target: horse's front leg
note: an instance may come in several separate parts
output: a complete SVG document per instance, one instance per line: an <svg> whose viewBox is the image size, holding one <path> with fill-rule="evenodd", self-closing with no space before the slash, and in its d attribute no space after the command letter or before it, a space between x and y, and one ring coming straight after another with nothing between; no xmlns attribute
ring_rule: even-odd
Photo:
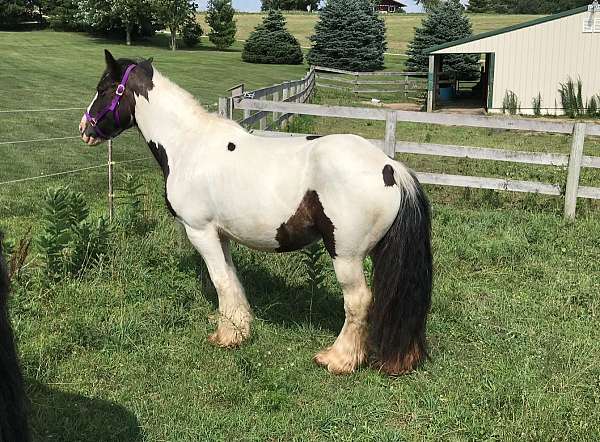
<svg viewBox="0 0 600 442"><path fill-rule="evenodd" d="M251 310L242 286L237 277L236 271L230 253L228 239L220 238L216 228L211 226L201 230L186 226L187 235L191 242L202 256L208 269L210 277L218 293L219 307L219 314L217 330L208 337L211 342L222 347L232 347L240 345L250 334L250 325L252 318Z"/></svg>

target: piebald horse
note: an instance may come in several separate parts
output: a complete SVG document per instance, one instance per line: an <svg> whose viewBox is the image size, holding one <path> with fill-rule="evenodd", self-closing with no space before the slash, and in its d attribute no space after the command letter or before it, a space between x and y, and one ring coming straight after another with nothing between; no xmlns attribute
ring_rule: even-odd
<svg viewBox="0 0 600 442"><path fill-rule="evenodd" d="M432 259L430 241L430 208L425 194L414 174L403 165L391 159L365 139L354 135L332 135L321 137L271 138L255 136L234 122L206 112L191 95L173 83L152 66L152 60L116 59L105 50L106 68L97 86L97 92L82 119L79 127L83 143L96 145L132 127L139 129L164 174L166 203L170 212L184 227L189 239L205 261L219 300L219 318L216 330L208 339L220 347L236 347L249 337L252 313L243 288L237 276L229 247L231 240L262 251L285 252L297 250L321 239L331 258L344 297L345 321L340 334L332 345L316 354L314 361L335 374L351 373L367 360L369 355L379 369L392 375L408 373L426 358L425 330L432 290ZM364 276L363 261L370 254L374 263L373 296Z"/></svg>

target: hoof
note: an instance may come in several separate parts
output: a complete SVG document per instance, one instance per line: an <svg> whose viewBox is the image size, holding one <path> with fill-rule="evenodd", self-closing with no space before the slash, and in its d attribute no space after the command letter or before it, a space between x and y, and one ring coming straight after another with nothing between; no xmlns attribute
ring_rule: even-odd
<svg viewBox="0 0 600 442"><path fill-rule="evenodd" d="M232 325L220 325L214 333L208 336L208 341L217 346L224 348L234 348L240 346L249 336L249 330L242 330L241 328L237 328Z"/></svg>
<svg viewBox="0 0 600 442"><path fill-rule="evenodd" d="M364 360L365 356L364 352L358 352L352 355L338 350L338 349L332 346L316 354L313 359L315 363L327 369L330 373L338 375L349 374L353 373L362 363Z"/></svg>

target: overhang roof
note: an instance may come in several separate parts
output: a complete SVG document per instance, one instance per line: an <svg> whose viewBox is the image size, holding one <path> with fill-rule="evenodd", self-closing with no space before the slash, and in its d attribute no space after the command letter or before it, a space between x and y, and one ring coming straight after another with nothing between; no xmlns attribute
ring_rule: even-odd
<svg viewBox="0 0 600 442"><path fill-rule="evenodd" d="M426 51L427 54L431 54L437 51L445 49L463 44L510 32L525 28L560 19L566 17L584 12L588 10L588 6L583 6L578 8L547 16L542 17L515 25L479 34L461 39L428 48Z"/></svg>

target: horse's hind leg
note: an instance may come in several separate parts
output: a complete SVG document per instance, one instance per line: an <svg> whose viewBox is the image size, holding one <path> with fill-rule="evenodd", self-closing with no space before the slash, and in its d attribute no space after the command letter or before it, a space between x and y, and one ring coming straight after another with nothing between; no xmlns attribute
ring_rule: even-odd
<svg viewBox="0 0 600 442"><path fill-rule="evenodd" d="M341 332L332 346L318 353L314 358L316 363L327 368L331 372L337 374L351 373L365 361L367 354L367 336L368 330L367 323L369 310L372 300L371 292L366 283L363 271L363 257L352 257L346 258L337 256L333 262L337 278L341 286L343 293L346 318Z"/></svg>
<svg viewBox="0 0 600 442"><path fill-rule="evenodd" d="M208 339L215 344L224 347L233 347L242 343L250 334L250 326L252 315L244 290L237 277L229 249L228 239L220 238L216 229L211 227L201 230L193 229L186 226L186 230L188 237L194 246L202 256L206 264L212 281L217 291L219 302L219 316L217 329Z"/></svg>

